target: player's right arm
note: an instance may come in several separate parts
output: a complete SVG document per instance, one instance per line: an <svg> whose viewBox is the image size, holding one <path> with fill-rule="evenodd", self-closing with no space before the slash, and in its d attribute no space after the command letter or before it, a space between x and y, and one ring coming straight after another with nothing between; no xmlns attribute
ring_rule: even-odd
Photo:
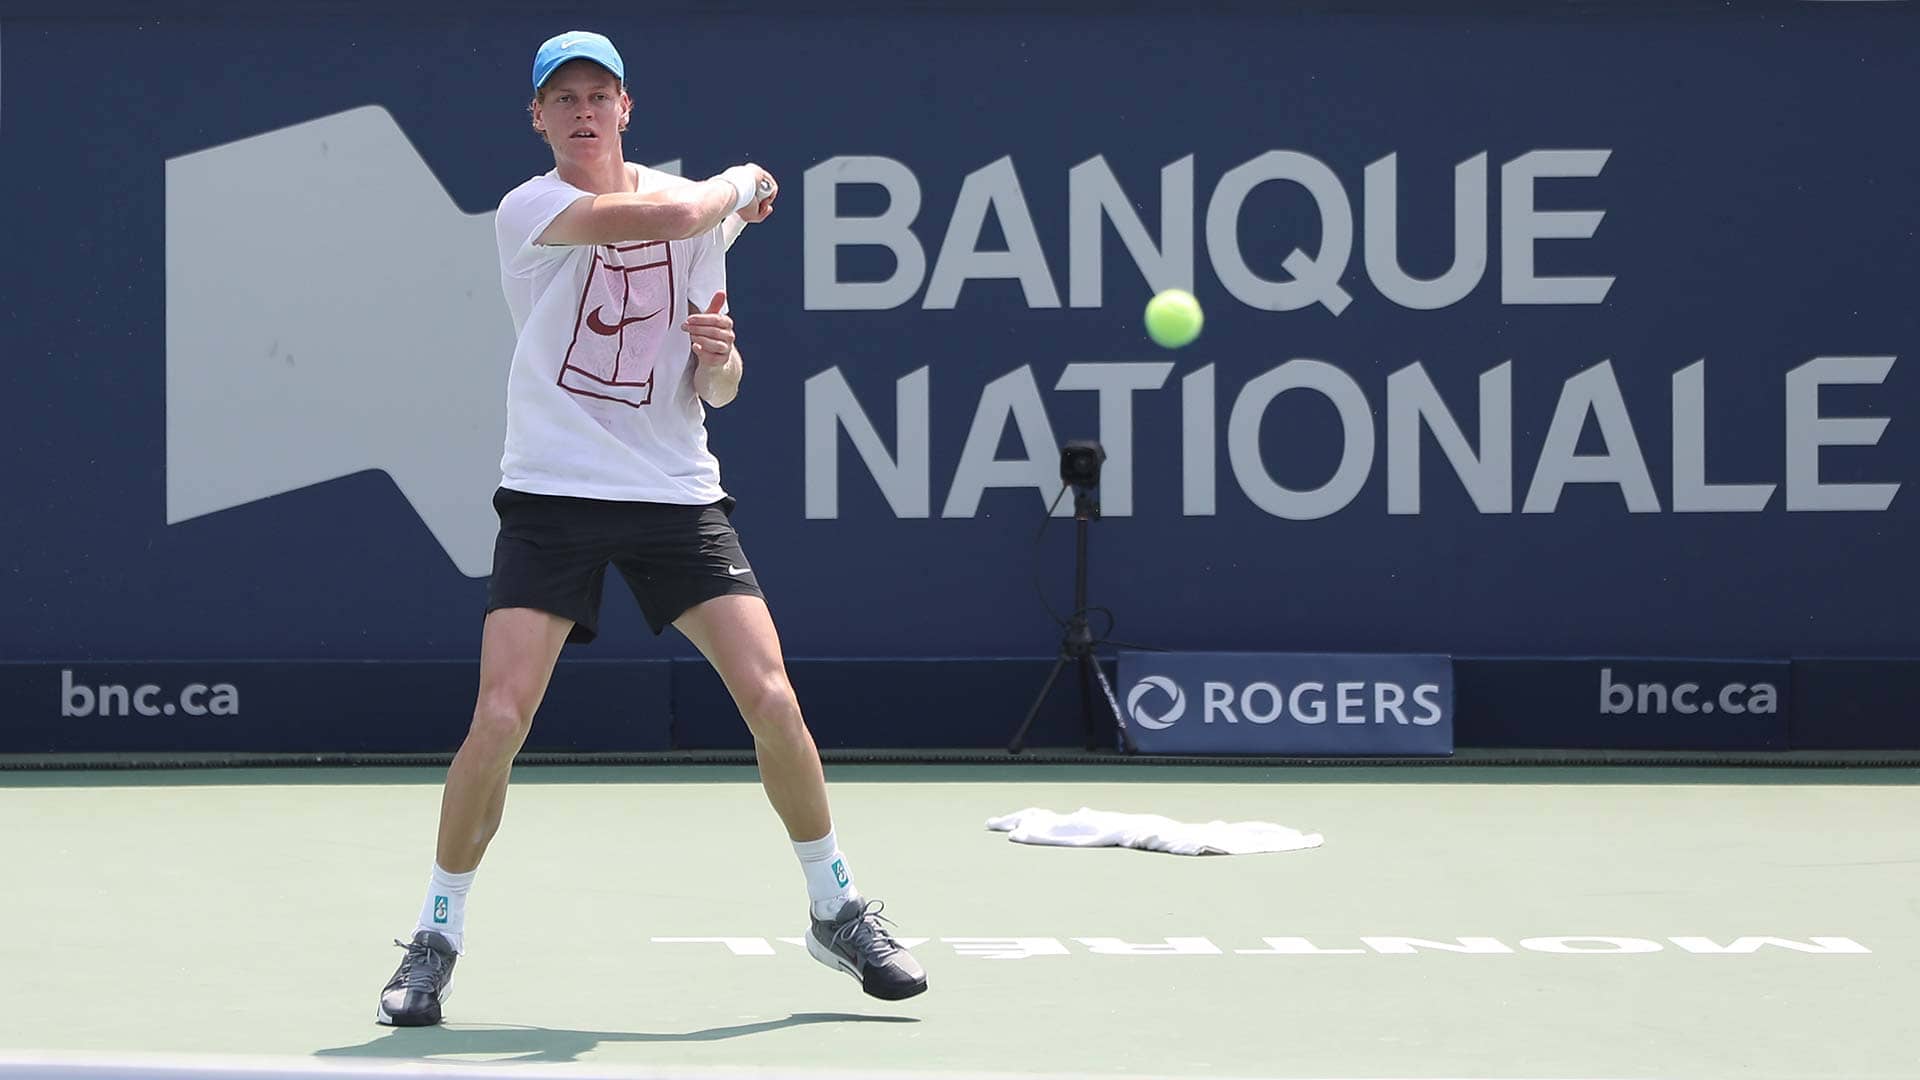
<svg viewBox="0 0 1920 1080"><path fill-rule="evenodd" d="M762 201L756 189L763 179L771 186L773 178L758 165L736 166L710 179L641 193L612 193L580 197L554 218L536 242L545 246L578 245L594 246L614 243L688 239L711 231L737 210Z"/></svg>

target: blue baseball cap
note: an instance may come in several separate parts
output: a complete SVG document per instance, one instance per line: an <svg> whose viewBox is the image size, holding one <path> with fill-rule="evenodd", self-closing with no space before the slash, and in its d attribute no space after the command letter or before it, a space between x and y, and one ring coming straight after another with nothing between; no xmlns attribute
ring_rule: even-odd
<svg viewBox="0 0 1920 1080"><path fill-rule="evenodd" d="M532 72L533 87L537 92L559 66L574 60L584 59L596 62L624 83L624 66L619 54L609 39L598 33L574 30L554 36L540 46L535 57Z"/></svg>

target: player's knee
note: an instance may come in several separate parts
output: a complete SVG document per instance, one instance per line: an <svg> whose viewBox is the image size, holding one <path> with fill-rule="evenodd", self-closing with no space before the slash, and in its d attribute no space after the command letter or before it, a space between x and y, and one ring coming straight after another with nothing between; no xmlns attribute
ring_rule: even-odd
<svg viewBox="0 0 1920 1080"><path fill-rule="evenodd" d="M783 672L776 671L756 678L741 690L737 703L755 736L763 739L790 736L803 727L796 696L790 683Z"/></svg>
<svg viewBox="0 0 1920 1080"><path fill-rule="evenodd" d="M471 737L508 754L514 753L525 740L531 726L533 710L520 701L516 695L505 693L491 693L482 695L476 706L472 726Z"/></svg>

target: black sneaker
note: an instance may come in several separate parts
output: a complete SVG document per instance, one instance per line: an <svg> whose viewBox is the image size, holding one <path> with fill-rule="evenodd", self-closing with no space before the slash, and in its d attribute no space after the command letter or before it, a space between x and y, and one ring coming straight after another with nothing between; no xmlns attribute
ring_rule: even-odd
<svg viewBox="0 0 1920 1080"><path fill-rule="evenodd" d="M458 955L451 943L442 934L428 930L418 930L410 943L394 942L407 951L398 969L383 990L377 1014L377 1023L395 1026L432 1026L442 1022L442 1005L450 996L452 974Z"/></svg>
<svg viewBox="0 0 1920 1080"><path fill-rule="evenodd" d="M884 928L881 901L856 898L846 902L833 920L813 919L805 942L809 953L822 963L846 972L859 981L865 994L887 1000L902 1000L927 990L927 978L921 966Z"/></svg>

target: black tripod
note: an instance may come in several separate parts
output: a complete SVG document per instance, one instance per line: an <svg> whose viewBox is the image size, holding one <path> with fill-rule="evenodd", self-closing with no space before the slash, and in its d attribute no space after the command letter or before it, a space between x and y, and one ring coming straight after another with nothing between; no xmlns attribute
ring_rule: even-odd
<svg viewBox="0 0 1920 1080"><path fill-rule="evenodd" d="M1090 488L1074 485L1074 516L1076 523L1076 567L1074 609L1065 629L1059 655L1020 727L1015 733L1008 747L1009 753L1020 754L1029 730L1062 671L1070 661L1078 663L1083 723L1087 750L1097 749L1098 737L1093 710L1093 683L1097 682L1126 753L1136 752L1133 741L1121 714L1114 691L1093 651L1094 641L1087 619L1087 554L1089 521L1099 517L1099 505Z"/></svg>

